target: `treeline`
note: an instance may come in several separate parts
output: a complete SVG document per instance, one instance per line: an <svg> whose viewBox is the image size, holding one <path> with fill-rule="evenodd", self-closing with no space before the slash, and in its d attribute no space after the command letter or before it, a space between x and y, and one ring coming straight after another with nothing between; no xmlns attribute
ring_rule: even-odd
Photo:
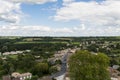
<svg viewBox="0 0 120 80"><path fill-rule="evenodd" d="M73 41L73 42L86 41L93 41L91 40L98 41L96 40L100 41L98 40L103 41L120 41L120 37L116 37L112 36L114 37L22 37L22 39L32 39L34 41L43 41L47 42L52 41L64 41L68 42Z"/></svg>
<svg viewBox="0 0 120 80"><path fill-rule="evenodd" d="M43 49L47 51L56 51L61 49L62 48L66 48L66 44L62 43L55 43L57 44L51 43L28 43L16 44L12 43L14 44L4 44L0 46L0 52L13 51L22 50L26 50L26 49L30 50L36 47L40 49Z"/></svg>
<svg viewBox="0 0 120 80"><path fill-rule="evenodd" d="M73 41L77 42L78 41L120 41L120 37L70 37L74 40Z"/></svg>

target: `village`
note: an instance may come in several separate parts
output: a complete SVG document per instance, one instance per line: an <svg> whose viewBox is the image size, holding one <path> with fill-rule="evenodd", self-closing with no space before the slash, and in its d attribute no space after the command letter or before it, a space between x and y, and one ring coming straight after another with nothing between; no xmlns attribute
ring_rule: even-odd
<svg viewBox="0 0 120 80"><path fill-rule="evenodd" d="M119 57L119 49L120 43L119 45L119 40L112 40L115 38L111 38L111 40L106 38L105 39L100 37L101 38L82 38L73 40L71 40L75 38L65 38L65 41L64 38L57 38L58 42L54 43L55 38L46 38L44 39L40 38L23 38L17 39L18 41L13 42L11 39L9 42L10 44L8 44L8 42L9 41L1 43L0 62L0 70L1 80L23 80L27 79L34 80L70 80L69 69L69 64L68 64L70 56L74 54L78 51L86 50L90 52L92 53L90 54L96 55L100 52L101 53L103 53L109 57L110 59L109 67L107 69L111 78L111 80L119 80L120 76L120 72ZM40 40L41 42L37 43L39 42L35 40ZM8 45L3 45L7 43ZM48 41L49 42L44 42L44 41ZM47 40L46 39L49 39L49 41ZM60 40L62 39L63 41Z"/></svg>
<svg viewBox="0 0 120 80"><path fill-rule="evenodd" d="M51 79L60 80L70 80L68 70L68 66L69 68L67 61L68 61L70 56L76 52L78 50L80 50L80 48L71 49L69 48L64 50L58 51L54 54L54 57L50 58L48 58L48 62L52 62L50 63L53 64L58 60L62 61L61 62L61 66L60 64L58 65L53 66L56 67L58 71L57 73L53 74L50 76L44 76L41 78L37 80L53 80ZM1 80L22 80L31 79L32 75L30 72L23 73L21 74L18 72L13 72L11 75L3 76L3 79ZM113 65L113 66L108 68L109 73L110 71L111 80L120 80L120 71L116 70L120 67L119 65ZM4 56L12 55L23 54L25 52L30 52L30 50L27 50L23 51L18 51L6 52L5 51ZM3 58L1 59L5 59L7 58ZM96 54L94 53L93 53L94 55Z"/></svg>

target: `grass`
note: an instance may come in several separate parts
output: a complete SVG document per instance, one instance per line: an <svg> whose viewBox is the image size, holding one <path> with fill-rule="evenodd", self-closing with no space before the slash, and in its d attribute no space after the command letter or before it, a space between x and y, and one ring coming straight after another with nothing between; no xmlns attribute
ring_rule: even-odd
<svg viewBox="0 0 120 80"><path fill-rule="evenodd" d="M8 55L8 57L15 59L17 59L17 56L19 55Z"/></svg>
<svg viewBox="0 0 120 80"><path fill-rule="evenodd" d="M19 38L21 37L13 36L0 36L0 39L14 39Z"/></svg>
<svg viewBox="0 0 120 80"><path fill-rule="evenodd" d="M79 43L81 42L72 42L72 44L77 45L81 44Z"/></svg>
<svg viewBox="0 0 120 80"><path fill-rule="evenodd" d="M39 41L44 39L41 38L26 38L22 40L25 41L37 41L35 40Z"/></svg>
<svg viewBox="0 0 120 80"><path fill-rule="evenodd" d="M29 41L31 42L24 41L20 41L22 42L17 42L14 44L27 44L31 43L29 44L34 43L32 44L37 43L54 43L52 44L57 43L63 43L67 44L69 42L61 41L63 42L58 41L54 41L46 42L39 42Z"/></svg>
<svg viewBox="0 0 120 80"><path fill-rule="evenodd" d="M54 38L52 39L61 40L73 40L70 38Z"/></svg>
<svg viewBox="0 0 120 80"><path fill-rule="evenodd" d="M7 57L14 58L12 59L17 59L17 56L19 55L7 55L5 56L0 56L0 58Z"/></svg>

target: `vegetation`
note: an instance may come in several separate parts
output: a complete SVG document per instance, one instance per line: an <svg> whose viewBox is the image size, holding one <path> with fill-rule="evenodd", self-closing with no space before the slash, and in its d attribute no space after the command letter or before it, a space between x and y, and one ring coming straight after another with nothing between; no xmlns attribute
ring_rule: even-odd
<svg viewBox="0 0 120 80"><path fill-rule="evenodd" d="M70 57L69 64L69 72L71 79L72 80L110 80L110 78L109 74L107 70L109 63L109 58L105 55L101 53L96 54L96 55L91 53L87 51L78 51L78 52Z"/></svg>
<svg viewBox="0 0 120 80"><path fill-rule="evenodd" d="M36 80L36 78L46 75L49 75L58 71L56 65L61 65L61 61L59 60L52 64L49 62L48 61L49 58L52 58L55 53L60 50L71 48L79 48L82 50L86 50L88 51L78 52L78 53L82 53L86 52L85 56L81 55L84 56L79 58L85 60L86 58L87 63L84 68L82 68L82 67L77 68L77 71L80 68L85 69L89 69L84 71L82 72L86 72L86 74L89 74L93 72L89 70L90 68L86 68L90 65L92 64L94 65L90 67L93 67L94 69L92 69L93 71L97 69L98 68L94 66L100 65L98 63L99 63L103 64L98 60L96 59L103 59L102 57L103 57L107 57L102 54L98 54L97 56L94 55L91 55L91 53L103 53L109 57L110 61L109 66L111 67L114 65L118 65L120 66L120 37L17 37L11 36L13 37L9 37L5 36L7 37L0 37L0 77L2 77L4 75L10 74L15 71L20 73L27 72L31 72L33 75L33 80ZM4 53L4 52L17 51L23 51L25 50L31 50L31 52L25 52L22 54L13 55L9 55L5 56ZM104 72L103 69L106 73L106 69L101 68L102 73ZM100 57L102 58L95 58L98 56L102 56ZM97 74L99 73L99 69L96 73ZM88 76L95 76L92 74ZM118 69L120 72L120 68ZM85 71L89 71L88 73ZM88 80L92 80L91 78ZM78 62L77 59L76 62ZM90 57L85 57L88 56ZM46 67L41 67L44 66ZM77 55L77 53L75 54ZM94 64L92 63L96 63ZM89 65L87 65L88 63ZM100 67L102 66L98 66ZM97 78L96 76L95 78ZM74 61L74 58L73 59ZM104 61L103 62L104 64ZM108 77L109 79L109 76Z"/></svg>

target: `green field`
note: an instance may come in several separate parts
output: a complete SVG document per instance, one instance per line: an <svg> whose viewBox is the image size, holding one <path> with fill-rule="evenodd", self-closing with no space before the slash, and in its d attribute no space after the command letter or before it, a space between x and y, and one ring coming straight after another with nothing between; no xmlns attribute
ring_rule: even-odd
<svg viewBox="0 0 120 80"><path fill-rule="evenodd" d="M22 42L17 42L14 44L27 44L31 43L29 44L41 43L54 43L52 44L57 43L61 43L65 44L63 43L67 44L69 42L62 41L64 42L57 41L45 42L36 42L32 41L34 42L30 41L32 42L26 42L28 41L24 42L26 41Z"/></svg>

